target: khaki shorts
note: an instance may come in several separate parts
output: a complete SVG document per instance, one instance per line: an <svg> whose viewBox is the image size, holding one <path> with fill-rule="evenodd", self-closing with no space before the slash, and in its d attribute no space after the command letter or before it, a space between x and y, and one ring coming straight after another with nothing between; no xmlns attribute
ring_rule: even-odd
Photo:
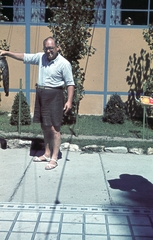
<svg viewBox="0 0 153 240"><path fill-rule="evenodd" d="M64 97L63 93L63 89L54 88L48 89L46 89L36 88L36 97L35 102L34 117L33 121L36 123L40 123L45 126L54 126L57 131L60 131L60 127L62 122L63 115Z"/></svg>

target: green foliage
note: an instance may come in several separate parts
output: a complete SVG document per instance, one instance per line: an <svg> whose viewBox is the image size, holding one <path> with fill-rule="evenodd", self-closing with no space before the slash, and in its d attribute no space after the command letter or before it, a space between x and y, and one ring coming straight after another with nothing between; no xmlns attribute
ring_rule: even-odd
<svg viewBox="0 0 153 240"><path fill-rule="evenodd" d="M147 53L146 50L142 49L141 48L140 55L141 56L137 56L134 52L133 56L130 56L129 59L126 70L129 74L126 79L127 82L130 87L131 90L136 91L143 92L143 88L145 83L151 80L150 77L153 71L153 69L151 69L151 61L152 59L151 54Z"/></svg>
<svg viewBox="0 0 153 240"><path fill-rule="evenodd" d="M144 39L147 43L151 51L152 49L153 51L153 23L149 25L148 29L144 29L143 32L143 37Z"/></svg>
<svg viewBox="0 0 153 240"><path fill-rule="evenodd" d="M145 95L152 96L153 90L153 68L151 68L151 64L153 57L152 53L150 53L149 56L149 64L146 64L144 67L144 69L148 69L148 75L145 79L143 83L143 89L145 93ZM147 43L151 51L152 49L153 51L153 23L149 25L148 29L144 29L143 32L143 37L144 39Z"/></svg>
<svg viewBox="0 0 153 240"><path fill-rule="evenodd" d="M5 38L4 40L0 40L0 49L2 50L9 51L10 46L8 44Z"/></svg>
<svg viewBox="0 0 153 240"><path fill-rule="evenodd" d="M123 101L122 101L120 96L116 94L115 94L111 96L110 99L107 104L105 109L104 110L104 114L102 118L104 122L105 122L114 123L112 124L118 123L122 124L124 123L125 115L124 105Z"/></svg>
<svg viewBox="0 0 153 240"><path fill-rule="evenodd" d="M144 95L153 97L153 75L150 75L144 83L143 85ZM152 70L153 72L153 69Z"/></svg>
<svg viewBox="0 0 153 240"><path fill-rule="evenodd" d="M85 74L84 69L80 68L80 63L79 61L87 56L92 56L96 50L91 45L89 41L92 35L90 27L94 20L94 1L86 0L71 0L73 1L64 0L59 2L58 0L46 0L47 4L51 12L51 16L49 26L51 32L53 36L57 38L60 44L61 54L71 63L75 84L75 90L72 111L70 115L64 116L63 124L67 124L75 122L76 115L79 109L79 104L82 99L84 95L84 90L83 85L85 78ZM65 102L67 98L67 91L65 88Z"/></svg>
<svg viewBox="0 0 153 240"><path fill-rule="evenodd" d="M31 123L30 110L28 104L26 100L26 98L21 90L20 94L21 92L21 125L30 125ZM19 94L18 92L15 96L14 101L12 108L10 122L11 126L12 125L18 126L19 120Z"/></svg>
<svg viewBox="0 0 153 240"><path fill-rule="evenodd" d="M127 64L127 69L126 67L127 74L126 81L130 88L127 103L127 108L126 110L128 115L132 117L142 118L143 114L142 106L137 104L135 100L135 98L139 99L139 98L142 93L145 95L150 96L153 89L153 80L152 76L153 74L153 70L151 65L152 59L152 55L151 53L147 53L146 50L142 49L141 48L140 55L136 55L136 53L135 53L131 56L129 56L129 60Z"/></svg>

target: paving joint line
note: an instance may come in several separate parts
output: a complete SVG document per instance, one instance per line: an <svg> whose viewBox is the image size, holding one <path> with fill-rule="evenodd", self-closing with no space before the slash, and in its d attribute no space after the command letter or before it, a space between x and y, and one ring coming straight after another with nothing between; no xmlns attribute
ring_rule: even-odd
<svg viewBox="0 0 153 240"><path fill-rule="evenodd" d="M100 160L101 165L103 174L104 176L105 184L107 189L108 197L109 195L110 204L113 205L114 205L114 203L110 193L107 180L105 172L105 170L102 158L100 153L98 153Z"/></svg>
<svg viewBox="0 0 153 240"><path fill-rule="evenodd" d="M31 160L26 168L23 173L21 177L14 190L8 201L10 202L13 200L13 196L14 197L22 182L26 174L26 173L28 170L32 162L32 158Z"/></svg>

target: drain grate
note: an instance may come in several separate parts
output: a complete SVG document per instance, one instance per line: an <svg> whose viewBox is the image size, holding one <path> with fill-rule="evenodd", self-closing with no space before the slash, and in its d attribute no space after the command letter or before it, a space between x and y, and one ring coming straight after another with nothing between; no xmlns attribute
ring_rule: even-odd
<svg viewBox="0 0 153 240"><path fill-rule="evenodd" d="M70 212L86 212L103 213L107 214L111 213L120 214L147 214L152 215L153 213L153 208L143 207L115 206L99 206L101 205L95 206L88 206L68 205L60 205L62 204L56 205L49 205L45 204L41 205L37 204L21 204L13 203L15 204L5 203L1 203L0 206L0 211L7 210L9 209L17 211L18 210L23 211L21 210L32 211L42 211L40 212L47 211L56 211L65 212L63 211Z"/></svg>

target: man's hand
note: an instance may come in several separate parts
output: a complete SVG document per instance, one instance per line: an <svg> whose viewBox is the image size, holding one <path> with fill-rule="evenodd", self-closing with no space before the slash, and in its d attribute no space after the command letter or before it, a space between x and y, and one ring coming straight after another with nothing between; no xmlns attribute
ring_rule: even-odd
<svg viewBox="0 0 153 240"><path fill-rule="evenodd" d="M64 106L64 107L63 111L64 109L64 113L68 113L71 109L72 108L72 104L70 102L66 102Z"/></svg>
<svg viewBox="0 0 153 240"><path fill-rule="evenodd" d="M6 52L7 51L1 50L0 51L0 56L5 56Z"/></svg>
<svg viewBox="0 0 153 240"><path fill-rule="evenodd" d="M71 85L67 87L68 97L68 99L64 106L64 110L63 108L64 112L64 113L68 113L72 108L72 103L74 92L74 86L71 86Z"/></svg>

